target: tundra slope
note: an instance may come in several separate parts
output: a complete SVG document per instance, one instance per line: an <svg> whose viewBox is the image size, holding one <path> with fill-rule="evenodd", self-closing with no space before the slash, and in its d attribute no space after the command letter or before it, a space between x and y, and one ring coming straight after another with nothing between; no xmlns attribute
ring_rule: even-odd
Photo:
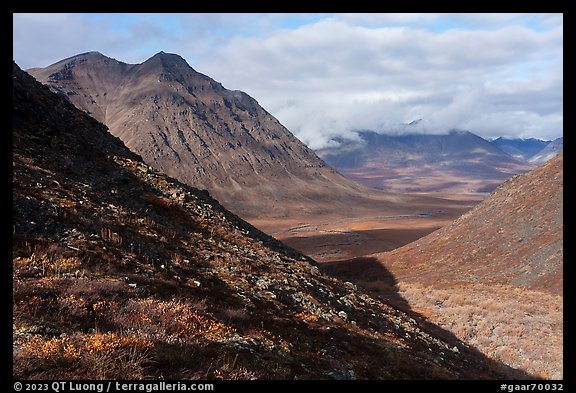
<svg viewBox="0 0 576 393"><path fill-rule="evenodd" d="M101 124L45 88L13 64L13 212L13 376L18 379L166 378L277 379L343 379L468 378L489 379L505 377L495 364L457 340L436 337L408 315L346 283L320 273L314 262L266 235L222 207L206 193L151 169L130 151Z"/></svg>
<svg viewBox="0 0 576 393"><path fill-rule="evenodd" d="M526 174L515 176L500 186L490 195L473 209L445 227L404 247L380 255L380 259L401 277L418 277L435 286L466 282L493 282L546 292L555 295L561 295L563 287L563 153Z"/></svg>

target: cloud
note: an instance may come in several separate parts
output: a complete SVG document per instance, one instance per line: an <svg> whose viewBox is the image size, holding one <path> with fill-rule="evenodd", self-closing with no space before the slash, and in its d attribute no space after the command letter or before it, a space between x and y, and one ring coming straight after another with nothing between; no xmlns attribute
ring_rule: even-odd
<svg viewBox="0 0 576 393"><path fill-rule="evenodd" d="M98 41L97 31L88 24L70 14L13 14L13 58L24 68L46 66L64 58L80 52L78 50L85 52L84 47L79 46L78 38L81 37L87 46Z"/></svg>
<svg viewBox="0 0 576 393"><path fill-rule="evenodd" d="M214 78L230 89L243 90L255 98L303 141L314 148L325 146L336 136L354 138L356 130L367 129L385 133L405 132L403 125L417 119L424 119L410 130L432 133L445 132L452 128L467 129L485 136L528 136L554 138L562 135L563 14L186 14L104 14L100 15L68 14L16 14L14 18L14 58L25 62L22 67L43 66L81 52L96 50L125 62L140 62L161 50L180 54L197 70Z"/></svg>
<svg viewBox="0 0 576 393"><path fill-rule="evenodd" d="M289 31L277 31L265 37L232 39L200 64L202 69L231 88L245 90L252 95L301 139L313 148L322 147L334 136L353 136L356 129L372 129L386 134L403 131L402 125L416 119L424 119L417 127L409 128L420 132L441 133L454 128L466 129L486 135L523 135L529 132L541 137L562 133L561 114L562 36L562 26L554 26L544 31L536 31L524 26L499 26L503 18L493 22L487 30L455 28L437 32L418 27L394 26L377 27L376 17L371 17L371 27L350 24L347 17L340 20L332 18ZM551 123L547 129L543 126L548 119ZM430 20L438 20L437 16L429 16ZM403 18L396 16L396 24Z"/></svg>

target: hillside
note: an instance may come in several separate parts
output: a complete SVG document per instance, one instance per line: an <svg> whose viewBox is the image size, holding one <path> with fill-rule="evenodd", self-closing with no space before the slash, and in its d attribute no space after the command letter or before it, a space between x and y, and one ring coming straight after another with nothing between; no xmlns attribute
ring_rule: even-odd
<svg viewBox="0 0 576 393"><path fill-rule="evenodd" d="M150 168L99 123L38 83L13 64L13 377L19 379L130 379L153 378L178 379L421 379L502 378L504 369L450 336L438 336L403 312L358 290L355 286L321 274L313 261L266 235L222 207L205 192L183 184Z"/></svg>
<svg viewBox="0 0 576 393"><path fill-rule="evenodd" d="M407 246L383 255L381 260L389 266L399 266L394 271L405 275L426 277L427 282L436 285L453 284L457 282L496 282L531 289L536 289L556 295L562 294L563 284L563 154L555 158L528 173L508 180L477 206L451 224Z"/></svg>
<svg viewBox="0 0 576 393"><path fill-rule="evenodd" d="M322 149L316 152L326 162L351 179L361 184L378 189L396 192L440 192L463 193L490 192L503 181L516 174L528 171L531 166L510 156L486 140L468 131L453 131L447 134L436 135L420 134L389 135L381 134L371 131L359 131L360 141L337 140L339 147Z"/></svg>
<svg viewBox="0 0 576 393"><path fill-rule="evenodd" d="M528 173L514 177L504 183L473 209L450 224L418 240L389 252L376 254L365 258L326 264L325 270L354 282L374 293L394 301L401 295L402 302L484 353L511 366L544 378L561 379L563 375L563 155L561 154Z"/></svg>
<svg viewBox="0 0 576 393"><path fill-rule="evenodd" d="M508 138L500 137L490 141L490 143L497 147L508 154L516 158L526 161L546 147L551 142L534 138L523 139L519 138Z"/></svg>
<svg viewBox="0 0 576 393"><path fill-rule="evenodd" d="M551 142L543 149L537 153L530 157L529 162L535 164L540 164L545 162L551 159L559 154L563 151L563 137L560 137Z"/></svg>
<svg viewBox="0 0 576 393"><path fill-rule="evenodd" d="M196 71L180 56L161 52L140 64L127 64L95 52L89 52L65 59L48 67L29 70L34 77L68 99L75 105L108 126L111 133L121 139L129 149L140 155L148 165L184 183L207 190L227 208L246 219L263 218L285 218L295 214L316 215L343 211L397 209L390 202L397 202L400 197L376 192L350 181L328 166L246 93L229 90L207 76ZM406 197L408 204L416 198Z"/></svg>

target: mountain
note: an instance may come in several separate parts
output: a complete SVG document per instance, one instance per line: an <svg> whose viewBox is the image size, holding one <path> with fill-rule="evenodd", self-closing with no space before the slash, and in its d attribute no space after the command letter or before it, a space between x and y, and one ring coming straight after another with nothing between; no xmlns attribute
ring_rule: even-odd
<svg viewBox="0 0 576 393"><path fill-rule="evenodd" d="M530 157L529 162L535 164L540 164L549 160L561 153L563 150L563 137L560 137L551 142L543 149L537 153Z"/></svg>
<svg viewBox="0 0 576 393"><path fill-rule="evenodd" d="M449 335L439 335L399 310L345 282L320 273L314 261L283 245L225 209L204 191L188 186L151 168L102 125L13 65L13 377L17 379L345 379L417 379L439 378L492 379L505 377L498 365Z"/></svg>
<svg viewBox="0 0 576 393"><path fill-rule="evenodd" d="M516 174L528 171L531 167L525 163L513 158L482 138L468 131L455 131L442 135L409 134L401 135L385 135L370 131L359 131L360 142L337 139L338 147L318 150L317 154L326 162L351 179L367 186L388 191L405 192L428 192L435 191L463 193L491 191L504 180Z"/></svg>
<svg viewBox="0 0 576 393"><path fill-rule="evenodd" d="M187 184L207 190L228 208L245 218L268 216L284 217L296 211L324 213L327 209L340 210L356 206L371 206L382 196L350 181L328 166L246 93L225 89L220 83L194 70L181 56L161 52L140 64L127 64L95 52L89 52L65 59L48 67L28 70L35 78L66 97L76 106L108 126L109 130L152 167Z"/></svg>
<svg viewBox="0 0 576 393"><path fill-rule="evenodd" d="M499 137L489 142L508 154L518 159L526 161L546 147L551 142L533 138L524 139L518 138L508 139L510 138Z"/></svg>

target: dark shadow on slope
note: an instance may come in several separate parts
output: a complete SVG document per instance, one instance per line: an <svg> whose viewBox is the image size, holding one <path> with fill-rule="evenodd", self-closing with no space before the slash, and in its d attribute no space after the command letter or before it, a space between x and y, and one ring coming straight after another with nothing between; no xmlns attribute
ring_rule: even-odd
<svg viewBox="0 0 576 393"><path fill-rule="evenodd" d="M399 293L398 284L396 279L390 271L374 257L360 257L352 259L319 264L320 268L327 273L346 281L350 281L360 286L372 294L384 299L391 304L404 311L410 310L409 304Z"/></svg>
<svg viewBox="0 0 576 393"><path fill-rule="evenodd" d="M494 369L505 374L512 379L541 379L522 370L513 368L503 363L490 358L474 347L465 344L452 333L431 322L425 317L412 309L408 301L400 295L397 281L393 274L381 263L375 257L361 257L345 260L318 264L321 270L326 273L342 280L351 282L365 290L373 296L381 299L385 302L403 311L418 322L425 330L434 336L447 342L452 347L456 346L460 351L467 350L480 359L484 359L494 367Z"/></svg>
<svg viewBox="0 0 576 393"><path fill-rule="evenodd" d="M441 227L441 224L428 227L420 228L386 228L333 232L328 233L324 232L314 236L295 236L283 238L282 242L320 261L324 260L328 261L349 259L360 260L366 255L389 251L401 247L427 235ZM428 213L420 213L423 215Z"/></svg>

